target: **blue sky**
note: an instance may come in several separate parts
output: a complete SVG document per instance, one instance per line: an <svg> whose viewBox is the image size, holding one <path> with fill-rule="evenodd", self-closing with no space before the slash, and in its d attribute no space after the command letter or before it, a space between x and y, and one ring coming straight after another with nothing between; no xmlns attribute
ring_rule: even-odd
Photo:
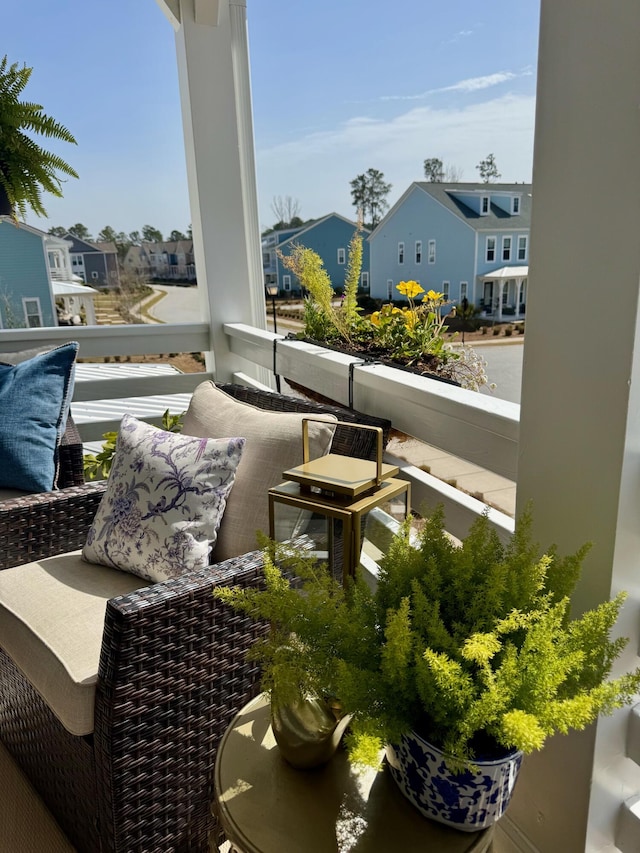
<svg viewBox="0 0 640 853"><path fill-rule="evenodd" d="M369 168L379 169L393 186L388 200L392 205L414 180L423 178L423 159L434 156L462 171L462 180L477 181L477 163L493 152L503 181L531 181L539 0L449 0L445 3L406 0L393 4L379 0L324 0L319 4L298 0L247 0L249 27L260 224L264 228L276 221L270 205L276 195L297 199L304 220L334 211L353 218L349 181ZM0 54L34 68L26 96L73 131L79 146L48 144L76 168L81 180L67 182L64 199L45 199L49 220L28 219L39 228L83 222L95 236L105 224L128 233L150 223L166 234L172 229L187 230L190 219L173 30L154 0L66 0L62 5L46 0L23 0L4 9Z"/></svg>

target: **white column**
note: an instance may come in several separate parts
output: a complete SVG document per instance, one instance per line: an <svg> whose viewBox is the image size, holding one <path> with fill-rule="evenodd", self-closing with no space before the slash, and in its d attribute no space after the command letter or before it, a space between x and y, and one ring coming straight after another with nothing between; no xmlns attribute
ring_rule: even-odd
<svg viewBox="0 0 640 853"><path fill-rule="evenodd" d="M557 542L559 553L571 553L587 540L594 543L572 604L576 615L625 588L630 593L617 630L631 640L616 672L638 666L640 587L640 357L638 311L640 265L640 4L636 0L542 0L534 166L531 247L521 413L517 509L533 500L535 535L543 548ZM621 802L640 791L640 768L624 756L628 709L623 709L581 734L557 738L540 753L527 758L504 829L514 824L537 851L553 852L614 851L615 825Z"/></svg>
<svg viewBox="0 0 640 853"><path fill-rule="evenodd" d="M213 364L210 355L208 367L214 369L218 380L229 380L237 369L268 382L268 374L231 354L222 327L224 322L243 322L266 329L255 170L245 0L178 0L162 6L176 29L176 40L196 269L205 315L210 316Z"/></svg>

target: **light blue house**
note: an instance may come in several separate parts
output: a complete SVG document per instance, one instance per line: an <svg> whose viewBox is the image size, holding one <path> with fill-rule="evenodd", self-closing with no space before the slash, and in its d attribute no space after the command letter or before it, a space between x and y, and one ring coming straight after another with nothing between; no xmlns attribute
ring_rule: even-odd
<svg viewBox="0 0 640 853"><path fill-rule="evenodd" d="M278 284L280 294L300 295L302 289L298 278L283 265L277 254L277 248L285 255L290 254L294 245L299 244L313 250L321 257L334 288L340 288L344 286L347 268L349 244L357 227L356 223L334 212L322 218L306 224L300 228L271 232L262 239L263 267L265 278L265 285ZM366 238L363 243L363 253L359 289L364 293L369 293L369 246ZM363 232L365 239L369 232L364 228Z"/></svg>
<svg viewBox="0 0 640 853"><path fill-rule="evenodd" d="M33 328L63 324L67 316L74 317L83 311L88 324L96 323L92 299L96 292L91 288L82 286L72 272L69 250L72 245L70 241L46 233L23 223L16 223L10 216L0 216L0 328ZM61 319L59 320L55 302L59 304Z"/></svg>
<svg viewBox="0 0 640 853"><path fill-rule="evenodd" d="M447 301L459 305L465 298L487 316L500 320L506 318L523 318L526 308L531 202L531 184L447 183L414 182L370 235L371 296L385 300L402 298L395 288L400 281L415 280L426 290L432 289L444 293Z"/></svg>

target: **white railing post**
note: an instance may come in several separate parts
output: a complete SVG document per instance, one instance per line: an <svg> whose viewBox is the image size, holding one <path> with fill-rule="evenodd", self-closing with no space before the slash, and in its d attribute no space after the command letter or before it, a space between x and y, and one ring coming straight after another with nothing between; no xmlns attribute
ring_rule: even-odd
<svg viewBox="0 0 640 853"><path fill-rule="evenodd" d="M533 500L535 536L544 548L556 542L560 553L570 553L587 540L594 543L573 601L573 613L578 614L624 588L631 593L616 630L631 639L617 671L638 666L640 587L640 347L638 312L640 269L640 3L615 2L604 5L598 0L542 0L537 101L530 263L521 407L517 508ZM625 708L578 736L558 737L540 753L528 757L503 827L514 824L535 849L547 853L590 853L614 849L620 803L640 792L640 769L625 757L625 734L630 712ZM640 851L640 831L632 849Z"/></svg>
<svg viewBox="0 0 640 853"><path fill-rule="evenodd" d="M176 29L176 41L196 268L205 316L210 317L213 360L210 353L208 366L221 381L228 381L239 366L230 352L222 328L224 322L241 320L254 326L266 328L265 304L262 273L255 170L245 0L203 0L195 4L190 0L167 4L168 16ZM209 4L216 7L216 14L205 14ZM267 373L261 370L258 378L268 381Z"/></svg>

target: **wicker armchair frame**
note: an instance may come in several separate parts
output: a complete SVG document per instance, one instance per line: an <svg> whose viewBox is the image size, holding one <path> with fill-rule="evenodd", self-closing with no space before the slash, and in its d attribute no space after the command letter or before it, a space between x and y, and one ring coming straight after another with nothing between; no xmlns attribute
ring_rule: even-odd
<svg viewBox="0 0 640 853"><path fill-rule="evenodd" d="M210 809L216 749L232 717L258 689L259 671L246 660L246 651L266 628L225 606L211 595L216 585L256 586L262 581L262 554L252 553L110 600L107 604L95 704L95 727L93 735L79 738L66 731L7 655L0 650L0 738L37 789L76 848L82 853L207 852L209 833L217 828ZM25 508L25 499L0 503L0 535L18 540L10 549L15 565L81 547L105 483L92 483L36 497ZM219 386L247 403L279 411L334 412L339 419L382 426L387 438L391 423L341 409L236 386ZM369 456L374 452L373 432L347 429L333 440L339 451Z"/></svg>

